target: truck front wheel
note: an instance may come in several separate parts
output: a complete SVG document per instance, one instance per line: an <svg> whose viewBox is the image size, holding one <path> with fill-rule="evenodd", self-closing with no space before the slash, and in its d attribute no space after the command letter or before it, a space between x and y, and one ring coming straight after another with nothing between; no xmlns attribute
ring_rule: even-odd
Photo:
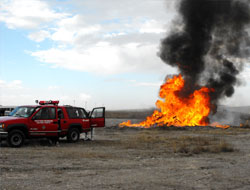
<svg viewBox="0 0 250 190"><path fill-rule="evenodd" d="M19 130L12 130L8 135L8 144L12 147L21 147L23 144L25 140L25 136L23 132Z"/></svg>
<svg viewBox="0 0 250 190"><path fill-rule="evenodd" d="M80 133L78 129L76 128L71 128L68 132L67 136L67 140L70 142L73 142L74 143L78 141L80 137Z"/></svg>

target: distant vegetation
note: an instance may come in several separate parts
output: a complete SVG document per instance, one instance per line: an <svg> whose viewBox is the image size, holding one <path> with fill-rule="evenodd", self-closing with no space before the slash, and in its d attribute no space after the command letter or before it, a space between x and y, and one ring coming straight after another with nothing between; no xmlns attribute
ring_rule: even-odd
<svg viewBox="0 0 250 190"><path fill-rule="evenodd" d="M110 118L125 119L123 118L127 119L129 118L130 119L142 119L147 117L148 116L152 115L152 114L154 111L153 107L152 109L142 109L132 110L134 109L128 110L117 110L111 111L107 110L106 113L106 118Z"/></svg>

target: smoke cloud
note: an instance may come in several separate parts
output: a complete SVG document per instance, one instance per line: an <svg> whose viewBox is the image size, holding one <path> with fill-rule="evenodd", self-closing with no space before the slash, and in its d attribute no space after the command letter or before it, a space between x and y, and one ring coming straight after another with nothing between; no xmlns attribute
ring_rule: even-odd
<svg viewBox="0 0 250 190"><path fill-rule="evenodd" d="M159 56L165 63L178 68L186 82L183 90L179 95L186 96L202 86L206 86L215 89L211 93L212 104L217 105L218 101L224 97L229 97L233 95L235 85L239 84L237 76L243 68L244 60L250 56L250 32L249 28L250 24L250 1L246 0L180 0L178 6L178 10L181 21L177 27L175 22L175 28L166 38L162 40Z"/></svg>

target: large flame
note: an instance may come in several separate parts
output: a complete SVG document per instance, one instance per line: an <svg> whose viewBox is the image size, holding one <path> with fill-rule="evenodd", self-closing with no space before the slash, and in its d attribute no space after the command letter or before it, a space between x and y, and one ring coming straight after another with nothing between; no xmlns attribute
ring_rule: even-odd
<svg viewBox="0 0 250 190"><path fill-rule="evenodd" d="M159 95L163 100L158 100L156 103L157 108L161 111L157 110L143 122L136 124L132 124L130 120L126 122L121 123L120 126L137 127L141 127L148 128L156 125L159 126L180 126L178 127L187 126L204 126L209 125L208 115L209 115L211 108L210 98L209 93L215 91L206 87L202 87L201 89L195 91L187 97L181 97L177 94L183 89L185 82L181 75L178 75L168 79L165 84L162 85L160 90ZM228 126L214 125L220 127L225 128Z"/></svg>

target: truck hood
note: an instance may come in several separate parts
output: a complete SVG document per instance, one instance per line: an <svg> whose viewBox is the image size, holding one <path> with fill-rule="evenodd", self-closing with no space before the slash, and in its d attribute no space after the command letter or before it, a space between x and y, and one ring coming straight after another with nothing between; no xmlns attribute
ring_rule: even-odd
<svg viewBox="0 0 250 190"><path fill-rule="evenodd" d="M7 116L3 116L5 117L0 117L0 123L6 123L14 121L16 122L20 121L24 121L28 119L27 118L17 117Z"/></svg>

